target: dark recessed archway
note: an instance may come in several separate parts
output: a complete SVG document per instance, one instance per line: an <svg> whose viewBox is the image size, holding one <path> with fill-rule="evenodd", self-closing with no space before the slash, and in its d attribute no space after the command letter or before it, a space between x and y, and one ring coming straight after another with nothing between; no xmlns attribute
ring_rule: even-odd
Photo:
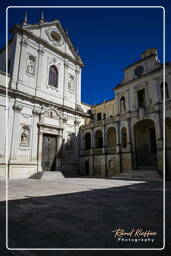
<svg viewBox="0 0 171 256"><path fill-rule="evenodd" d="M135 148L135 155L136 167L140 169L156 169L157 167L157 152L156 139L155 126L153 121L148 119L140 121L139 122L135 124L134 128Z"/></svg>

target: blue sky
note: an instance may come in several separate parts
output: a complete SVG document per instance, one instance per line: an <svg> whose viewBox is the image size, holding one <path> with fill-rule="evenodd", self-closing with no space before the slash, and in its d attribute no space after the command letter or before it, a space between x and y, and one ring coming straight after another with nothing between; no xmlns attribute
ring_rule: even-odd
<svg viewBox="0 0 171 256"><path fill-rule="evenodd" d="M163 45L162 37L163 35L163 27L162 25L163 13L162 9L150 8L78 8L80 9L72 8L63 9L59 8L43 8L45 20L50 21L56 18L59 19L65 29L68 29L71 40L73 44L79 51L85 66L82 71L82 101L91 104L96 104L104 100L112 99L113 95L113 88L123 79L123 68L138 60L141 53L148 48L157 48L161 62L163 61L162 51ZM169 18L167 14L169 7L167 1L117 1L75 1L29 1L25 0L24 5L62 5L91 5L122 5L136 5L138 4L143 5L161 5L166 7L166 23L169 24ZM15 9L9 9L9 28L23 20L25 11L28 11L28 20L31 24L37 22L41 14L42 8L31 9L29 8ZM171 44L170 37L168 33L170 27L166 26L166 61L171 61L171 52L169 46ZM5 1L2 5L3 15L1 18L5 22L5 7L11 5L17 6L23 4L22 1ZM0 41L0 46L5 45L5 36ZM4 25L2 31L5 33Z"/></svg>

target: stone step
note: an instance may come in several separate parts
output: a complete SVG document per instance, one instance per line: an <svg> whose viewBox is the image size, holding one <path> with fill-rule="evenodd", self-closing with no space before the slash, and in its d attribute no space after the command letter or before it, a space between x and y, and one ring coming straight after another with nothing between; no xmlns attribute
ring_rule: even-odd
<svg viewBox="0 0 171 256"><path fill-rule="evenodd" d="M52 171L47 171L39 172L34 174L29 177L31 179L35 179L48 180L52 180L61 178L70 177L78 177L79 175L78 176L78 171L70 169L71 170L60 169L62 170Z"/></svg>
<svg viewBox="0 0 171 256"><path fill-rule="evenodd" d="M28 178L32 179L41 179L41 177L43 173L44 172L39 172L35 173Z"/></svg>
<svg viewBox="0 0 171 256"><path fill-rule="evenodd" d="M112 176L112 178L121 179L133 179L138 180L136 179L149 180L157 180L161 179L161 177L157 171L155 170L129 170L125 172L120 174L121 175Z"/></svg>
<svg viewBox="0 0 171 256"><path fill-rule="evenodd" d="M31 179L35 179L48 180L52 180L62 178L64 178L64 176L61 171L42 171L44 172L40 172L36 173L29 177Z"/></svg>

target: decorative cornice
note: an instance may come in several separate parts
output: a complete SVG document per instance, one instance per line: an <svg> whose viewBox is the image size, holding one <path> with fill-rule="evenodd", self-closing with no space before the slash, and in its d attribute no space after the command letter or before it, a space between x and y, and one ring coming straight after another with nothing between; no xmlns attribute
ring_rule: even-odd
<svg viewBox="0 0 171 256"><path fill-rule="evenodd" d="M11 97L15 97L13 98L19 97L21 99L25 99L30 100L39 104L44 105L42 104L52 105L64 111L71 113L75 115L87 117L89 117L89 114L85 113L86 112L81 112L77 111L73 108L69 108L68 106L58 104L54 102L47 100L46 99L31 95L28 95L28 94L21 91L16 90L8 88L8 96ZM6 87L0 85L0 92L5 94L6 96Z"/></svg>

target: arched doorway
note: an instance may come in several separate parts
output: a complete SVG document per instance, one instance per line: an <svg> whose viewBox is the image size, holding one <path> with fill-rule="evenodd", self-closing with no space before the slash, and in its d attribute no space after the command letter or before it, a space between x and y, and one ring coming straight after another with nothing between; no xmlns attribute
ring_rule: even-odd
<svg viewBox="0 0 171 256"><path fill-rule="evenodd" d="M157 154L156 137L154 123L152 120L141 120L143 121L139 121L134 127L135 145L135 152L136 168L141 169L156 169L157 167Z"/></svg>

